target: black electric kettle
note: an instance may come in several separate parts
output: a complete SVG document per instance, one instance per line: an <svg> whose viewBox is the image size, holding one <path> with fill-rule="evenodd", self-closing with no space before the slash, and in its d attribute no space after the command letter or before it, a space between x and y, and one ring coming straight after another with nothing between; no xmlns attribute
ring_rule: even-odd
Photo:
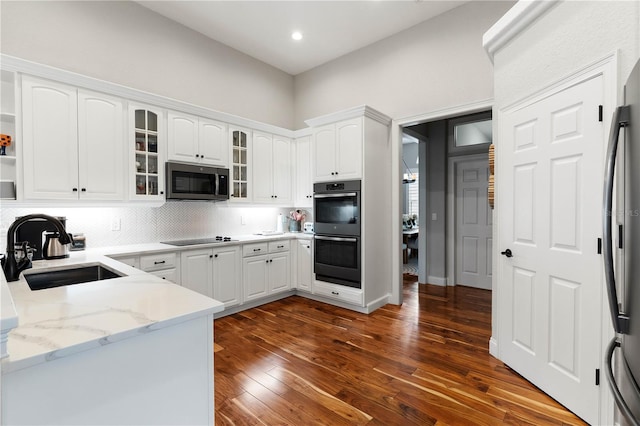
<svg viewBox="0 0 640 426"><path fill-rule="evenodd" d="M43 247L43 259L54 259L69 258L69 250L70 244L61 244L59 240L60 234L56 231L44 231L43 234L45 241ZM68 234L70 238L71 238L71 234Z"/></svg>

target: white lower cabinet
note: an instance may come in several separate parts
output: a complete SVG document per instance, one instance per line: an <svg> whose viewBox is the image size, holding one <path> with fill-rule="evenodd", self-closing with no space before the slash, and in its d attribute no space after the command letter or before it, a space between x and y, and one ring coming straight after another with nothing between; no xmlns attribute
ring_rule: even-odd
<svg viewBox="0 0 640 426"><path fill-rule="evenodd" d="M313 265L312 256L312 248L311 250L312 240L301 239L296 241L297 245L297 271L296 278L297 290L311 292L312 288L312 269Z"/></svg>
<svg viewBox="0 0 640 426"><path fill-rule="evenodd" d="M179 263L179 258L177 252L168 252L164 253L158 253L145 255L141 255L138 262L139 268L146 272L148 272L161 278L176 284L180 284Z"/></svg>
<svg viewBox="0 0 640 426"><path fill-rule="evenodd" d="M162 253L157 253L137 255L121 255L109 256L112 258L127 265L144 271L176 284L180 284L180 266L179 257L176 252L164 252Z"/></svg>
<svg viewBox="0 0 640 426"><path fill-rule="evenodd" d="M363 306L363 294L362 290L325 282L321 281L314 281L313 288L313 294L326 297L350 304L354 304L359 306Z"/></svg>
<svg viewBox="0 0 640 426"><path fill-rule="evenodd" d="M189 289L209 297L213 297L213 267L212 260L213 258L212 249L199 249L184 251L181 254L181 264L182 268L181 277L181 282L182 286Z"/></svg>
<svg viewBox="0 0 640 426"><path fill-rule="evenodd" d="M213 249L209 248L183 251L181 255L181 282L182 286L222 302L228 307L237 305L241 303L240 284L240 259L238 246L227 246Z"/></svg>
<svg viewBox="0 0 640 426"><path fill-rule="evenodd" d="M233 306L238 305L242 302L241 287L241 263L240 250L239 246L230 246L213 250L213 298L224 303L226 308Z"/></svg>
<svg viewBox="0 0 640 426"><path fill-rule="evenodd" d="M243 281L244 297L245 301L256 300L270 295L289 290L291 286L290 241L287 240L260 243L246 244L243 247Z"/></svg>

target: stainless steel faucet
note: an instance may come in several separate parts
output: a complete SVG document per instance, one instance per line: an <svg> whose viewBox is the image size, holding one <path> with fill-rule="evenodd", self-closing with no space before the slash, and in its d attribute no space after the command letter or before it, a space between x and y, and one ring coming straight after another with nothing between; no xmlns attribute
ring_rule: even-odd
<svg viewBox="0 0 640 426"><path fill-rule="evenodd" d="M31 261L26 254L19 262L16 260L15 251L15 234L18 228L24 223L34 219L43 219L55 226L60 235L59 240L62 245L71 243L71 238L67 233L63 224L57 218L44 214L31 214L16 219L10 226L7 233L7 249L6 257L3 259L2 266L7 282L18 281L19 276L22 271L31 267L32 265Z"/></svg>

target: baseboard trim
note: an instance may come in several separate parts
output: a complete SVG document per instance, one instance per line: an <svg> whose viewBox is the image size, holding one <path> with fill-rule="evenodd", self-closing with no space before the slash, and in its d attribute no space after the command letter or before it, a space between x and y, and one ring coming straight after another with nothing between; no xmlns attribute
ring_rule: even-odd
<svg viewBox="0 0 640 426"><path fill-rule="evenodd" d="M441 286L447 286L447 278L443 277L439 277L429 276L427 278L427 283L430 284Z"/></svg>
<svg viewBox="0 0 640 426"><path fill-rule="evenodd" d="M390 294L388 294L381 297L380 298L369 303L368 304L366 308L367 309L367 313L370 313L385 305L389 303Z"/></svg>
<svg viewBox="0 0 640 426"><path fill-rule="evenodd" d="M498 358L498 343L496 339L492 336L489 341L489 352L493 357Z"/></svg>

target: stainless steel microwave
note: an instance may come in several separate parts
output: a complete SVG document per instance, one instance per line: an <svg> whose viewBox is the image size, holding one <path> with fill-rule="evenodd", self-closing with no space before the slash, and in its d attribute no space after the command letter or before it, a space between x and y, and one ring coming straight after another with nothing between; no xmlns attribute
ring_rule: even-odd
<svg viewBox="0 0 640 426"><path fill-rule="evenodd" d="M223 168L174 162L166 162L166 188L167 192L166 197L167 200L192 200L215 201L229 200L229 169Z"/></svg>

